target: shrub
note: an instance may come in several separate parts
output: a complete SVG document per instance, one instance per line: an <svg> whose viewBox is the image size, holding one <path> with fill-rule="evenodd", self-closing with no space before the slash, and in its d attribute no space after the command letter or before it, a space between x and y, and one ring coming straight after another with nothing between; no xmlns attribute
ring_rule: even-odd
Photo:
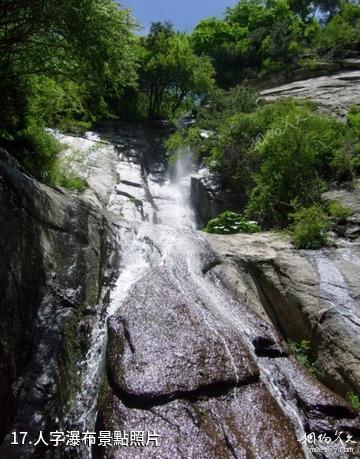
<svg viewBox="0 0 360 459"><path fill-rule="evenodd" d="M229 211L225 211L216 218L209 221L207 225L203 230L208 233L221 234L251 233L257 233L260 229L256 222L247 221L242 215Z"/></svg>
<svg viewBox="0 0 360 459"><path fill-rule="evenodd" d="M359 136L360 134L360 106L352 106L347 115L347 119L350 126L354 128L357 132Z"/></svg>
<svg viewBox="0 0 360 459"><path fill-rule="evenodd" d="M315 205L308 208L302 208L296 212L290 215L294 222L292 225L290 230L293 242L296 248L301 249L310 249L315 250L327 245L328 241L328 232L330 227L325 215L320 206Z"/></svg>
<svg viewBox="0 0 360 459"><path fill-rule="evenodd" d="M335 220L335 221L339 222L347 219L352 213L351 209L350 209L343 205L335 201L333 201L328 204L327 209L329 216Z"/></svg>
<svg viewBox="0 0 360 459"><path fill-rule="evenodd" d="M32 125L25 129L18 134L14 147L14 154L25 167L35 178L48 184L51 184L54 170L57 166L57 157L61 149L61 145L50 133L46 132L44 128L34 125Z"/></svg>
<svg viewBox="0 0 360 459"><path fill-rule="evenodd" d="M317 374L315 367L315 363L311 359L310 351L311 347L310 346L310 342L306 340L303 340L299 342L290 341L288 342L290 350L294 355L298 362L304 366L311 373L316 376Z"/></svg>
<svg viewBox="0 0 360 459"><path fill-rule="evenodd" d="M71 155L64 157L58 157L54 166L52 170L51 177L51 185L59 186L68 189L72 191L83 192L88 186L86 179L77 175L74 169L73 164L74 161L79 158L82 152L78 151L74 151Z"/></svg>
<svg viewBox="0 0 360 459"><path fill-rule="evenodd" d="M73 173L72 172L68 173L62 172L62 173L58 180L57 184L72 191L83 192L88 187L88 183L87 182L84 178L80 177Z"/></svg>
<svg viewBox="0 0 360 459"><path fill-rule="evenodd" d="M253 176L254 180L248 207L248 216L261 222L266 226L276 225L281 227L288 225L288 215L295 210L292 205L295 199L304 208L320 202L322 193L325 187L325 181L336 178L338 174L332 162L340 150L345 150L346 134L346 126L332 119L314 113L311 106L292 101L284 101L269 106L257 115L262 118L263 130L256 140L254 150L258 152L260 159L260 167ZM349 166L350 157L348 161L340 163L343 169Z"/></svg>
<svg viewBox="0 0 360 459"><path fill-rule="evenodd" d="M322 55L326 55L329 59L338 59L359 51L360 45L360 36L359 32L360 26L360 7L343 1L341 11L331 19L327 25L321 31L317 39L316 44L318 48L318 52Z"/></svg>
<svg viewBox="0 0 360 459"><path fill-rule="evenodd" d="M177 147L189 144L196 150L199 160L208 166L211 171L220 177L224 189L228 190L240 202L245 204L245 215L248 220L255 220L264 228L276 227L280 228L287 227L290 222L289 215L301 207L307 208L321 203L321 197L329 182L352 180L360 169L360 142L354 123L347 125L327 116L317 113L315 105L309 101L288 99L262 104L251 102L251 93L237 89L244 99L242 106L239 101L225 108L219 94L231 94L221 92L200 110L196 126L175 134L168 144L173 150ZM200 136L201 129L211 129L212 135L205 139ZM355 107L352 112L354 116L357 112Z"/></svg>
<svg viewBox="0 0 360 459"><path fill-rule="evenodd" d="M242 113L252 113L260 103L258 94L254 89L239 85L227 91L217 88L211 92L208 98L198 110L197 117L198 124L201 128L208 129L216 129L221 122L235 114Z"/></svg>
<svg viewBox="0 0 360 459"><path fill-rule="evenodd" d="M354 409L359 410L360 410L360 396L355 394L354 392L348 392L346 396L346 399Z"/></svg>

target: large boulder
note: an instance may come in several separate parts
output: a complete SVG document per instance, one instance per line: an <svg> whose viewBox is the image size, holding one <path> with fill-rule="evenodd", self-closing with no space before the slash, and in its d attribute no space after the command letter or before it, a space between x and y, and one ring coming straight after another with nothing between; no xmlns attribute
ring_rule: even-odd
<svg viewBox="0 0 360 459"><path fill-rule="evenodd" d="M359 302L360 286L359 281L360 247L359 243L338 240L338 246L316 251L299 251L294 249L290 241L282 235L271 233L262 233L254 235L239 234L230 236L209 235L211 245L223 261L215 269L224 282L257 313L266 320L270 320L284 337L293 341L310 340L315 366L323 382L335 391L344 396L351 391L360 393L360 306Z"/></svg>

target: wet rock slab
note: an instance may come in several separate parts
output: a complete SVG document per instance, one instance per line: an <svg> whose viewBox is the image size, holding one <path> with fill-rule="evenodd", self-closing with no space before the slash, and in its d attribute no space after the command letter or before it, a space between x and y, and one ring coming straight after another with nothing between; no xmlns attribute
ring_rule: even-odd
<svg viewBox="0 0 360 459"><path fill-rule="evenodd" d="M182 289L182 284L164 267L158 267L142 280L140 284L133 289L119 315L109 321L109 341L108 364L111 381L116 391L128 398L139 398L139 404L157 398L165 399L173 397L180 393L196 391L211 386L224 388L256 381L260 374L246 345L228 324L217 322L215 331L211 314L195 299L191 303Z"/></svg>
<svg viewBox="0 0 360 459"><path fill-rule="evenodd" d="M224 394L213 394L209 396L194 397L178 399L163 405L156 405L148 409L131 409L113 395L108 398L98 422L98 428L114 431L123 430L128 431L132 430L156 432L158 436L158 447L114 447L95 451L94 457L119 458L194 458L211 459L220 458L269 458L280 457L303 458L304 456L290 423L262 384L257 383L252 385L239 388Z"/></svg>
<svg viewBox="0 0 360 459"><path fill-rule="evenodd" d="M158 226L152 236L152 245L160 246L160 258L147 274L134 285L116 315L108 323L109 335L107 354L107 379L99 407L97 430L114 431L155 431L159 436L159 448L108 447L94 451L94 458L143 458L193 457L210 458L250 457L261 458L286 457L291 458L306 457L298 440L306 433L335 435L336 431L342 431L360 439L359 417L341 398L336 396L318 382L288 354L287 347L270 323L260 318L237 294L238 301L224 285L217 273L221 266L217 257L209 247L204 237L189 230L178 233L174 230L173 239L166 239L167 227ZM164 240L172 247L167 254L160 245ZM338 457L330 451L326 457L334 458Z"/></svg>

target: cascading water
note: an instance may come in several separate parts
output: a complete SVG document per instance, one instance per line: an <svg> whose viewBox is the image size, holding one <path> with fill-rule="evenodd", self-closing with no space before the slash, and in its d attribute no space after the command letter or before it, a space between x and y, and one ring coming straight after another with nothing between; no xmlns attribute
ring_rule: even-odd
<svg viewBox="0 0 360 459"><path fill-rule="evenodd" d="M108 319L121 320L132 314L132 299L137 298L136 306L158 292L159 286L148 281L153 276L168 279L169 294L175 297L163 299L184 309L184 320L188 315L205 330L204 335L209 337L209 348L214 340L222 350L218 351L224 360L225 385L230 385L238 412L243 410L238 396L241 385L246 385L255 378L252 376L254 361L259 369L261 381L292 425L297 438L304 437L303 415L295 397L287 397L288 393L279 386L282 379L286 378L293 365L284 358L279 358L277 363L266 355L259 356L255 349L260 337L266 336L267 347L277 356L283 357L278 335L267 325L228 292L211 269L218 262L211 250L204 235L195 230L195 218L190 203L190 184L193 171L191 150L184 150L170 174L161 178L144 172L141 162L130 159L120 151L117 169L120 179L111 196L108 209L126 219L126 223L119 226L117 237L121 253L117 277L110 294L110 301L104 301L104 309L93 332L91 340L92 344L84 362L80 366L83 377L82 388L68 417L68 424L81 430L94 430L97 416L97 399L102 378L106 372L105 365L105 355L108 342ZM186 343L190 338L196 340L196 336L185 337L180 325L172 338L179 343L172 357L186 363L186 371L190 371ZM163 362L149 360L143 368L135 384L154 380L163 370ZM234 349L234 342L237 338L243 343L245 360L239 364L239 356ZM200 344L201 361L207 373L206 345ZM91 457L91 450L85 448L80 452L80 457ZM206 378L199 372L201 381L200 387L206 387ZM173 393L185 391L186 381ZM302 455L313 457L304 445ZM159 305L159 312L167 314L166 306ZM241 365L247 367L250 377L243 374ZM219 384L209 376L209 387ZM166 360L166 346L164 341L164 360ZM161 394L158 400L163 400L166 395ZM152 390L155 407L157 402ZM150 335L143 340L152 340Z"/></svg>
<svg viewBox="0 0 360 459"><path fill-rule="evenodd" d="M82 374L82 388L68 414L67 425L73 429L76 428L83 432L88 430L94 431L97 412L97 398L104 370L107 339L107 319L116 313L133 285L143 277L154 266L165 262L170 258L174 246L181 233L181 228L194 228L195 224L193 212L190 205L190 183L193 170L192 153L190 149L179 152L179 158L171 172L161 184L150 180L142 174L140 165L132 162L124 155L119 155L118 171L121 182L138 184L141 178L142 187L150 193L150 202L147 206L143 206L141 213L133 210L134 204L131 198L121 195L117 186L109 200L109 209L115 213L119 212L129 220L129 227L120 227L117 236L118 242L121 247L121 258L117 279L111 293L110 301L98 318L97 324L93 329L91 339L91 345L84 361L80 363L79 370ZM89 133L84 141L84 148L89 149L93 148L91 141L99 142L99 136L94 133ZM156 220L160 224L173 228L159 231L158 225L150 224L148 220ZM85 448L80 452L80 457L91 457L91 448ZM71 148L68 137L58 135L59 139L66 142ZM79 141L75 139L76 147L79 148ZM101 298L100 304L104 304L104 298ZM158 202L159 206L154 206L154 201Z"/></svg>

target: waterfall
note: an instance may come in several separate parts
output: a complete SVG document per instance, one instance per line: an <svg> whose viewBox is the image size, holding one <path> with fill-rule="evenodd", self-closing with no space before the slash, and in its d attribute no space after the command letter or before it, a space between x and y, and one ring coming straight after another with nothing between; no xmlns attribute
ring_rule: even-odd
<svg viewBox="0 0 360 459"><path fill-rule="evenodd" d="M134 366L131 370L123 363L123 372L130 371L130 376L110 382L114 385L125 384L126 396L135 406L152 403L160 406L182 393L180 398L193 397L197 394L219 392L219 399L227 389L230 393L234 419L242 419L244 408L244 392L248 386L255 391L265 391L267 399L276 402L282 417L279 424L289 421L292 431L285 426L280 434L284 446L278 446L279 439L274 439L274 448L283 448L289 440L300 450L297 440L305 435L303 413L295 396L299 384L310 384L298 368L287 358L279 337L270 325L264 322L226 289L212 269L219 262L209 246L206 237L195 229L195 218L190 203L191 176L194 172L190 148L180 152L178 162L167 172L145 171L135 146L130 156L118 147L118 162L116 166L119 179L109 199L108 210L120 218L117 228L117 245L120 254L116 278L108 298L106 287L100 306L102 311L92 332L91 345L85 360L81 363L82 387L68 416L68 425L81 431L94 430L97 417L97 401L102 379L106 377L105 358L108 346L112 345L108 330L119 330L118 324L125 327L120 339L127 333L128 349L112 348L115 358L107 365L119 365L124 359ZM259 422L264 422L264 429L268 420L264 419L247 420L251 432ZM257 355L255 343L264 342L264 356ZM262 437L247 438L254 449ZM79 457L91 457L91 450L84 447ZM148 342L152 340L154 355L146 355ZM313 457L305 445L301 453L308 458ZM162 330L172 334L158 337ZM231 442L225 432L224 443ZM158 316L162 318L159 324L155 323ZM271 358L271 353L282 358ZM261 414L261 405L257 408Z"/></svg>
<svg viewBox="0 0 360 459"><path fill-rule="evenodd" d="M182 228L185 232L195 227L194 213L190 205L190 187L193 170L193 154L189 147L178 152L178 160L160 183L143 174L141 164L134 163L121 151L117 168L120 179L109 200L109 209L128 219L130 226L118 229L117 239L121 250L121 258L117 279L113 287L108 304L103 307L103 313L99 314L96 326L92 329L91 345L83 362L79 365L82 375L82 388L68 414L67 424L72 430L75 428L81 431L94 430L97 416L97 398L104 372L107 341L107 320L116 313L134 284L143 278L152 267L173 260L172 255L174 246L181 237ZM132 187L141 184L142 190L146 190L145 196L147 200L143 205L141 212L134 210L134 201L126 195L119 193L119 189L124 183L138 192L140 186ZM82 148L89 150L93 149L92 141L99 142L99 135L88 132ZM73 143L79 149L80 140L58 134L58 138L65 142L70 149ZM83 447L80 457L91 457L91 449ZM105 288L99 307L104 303Z"/></svg>

